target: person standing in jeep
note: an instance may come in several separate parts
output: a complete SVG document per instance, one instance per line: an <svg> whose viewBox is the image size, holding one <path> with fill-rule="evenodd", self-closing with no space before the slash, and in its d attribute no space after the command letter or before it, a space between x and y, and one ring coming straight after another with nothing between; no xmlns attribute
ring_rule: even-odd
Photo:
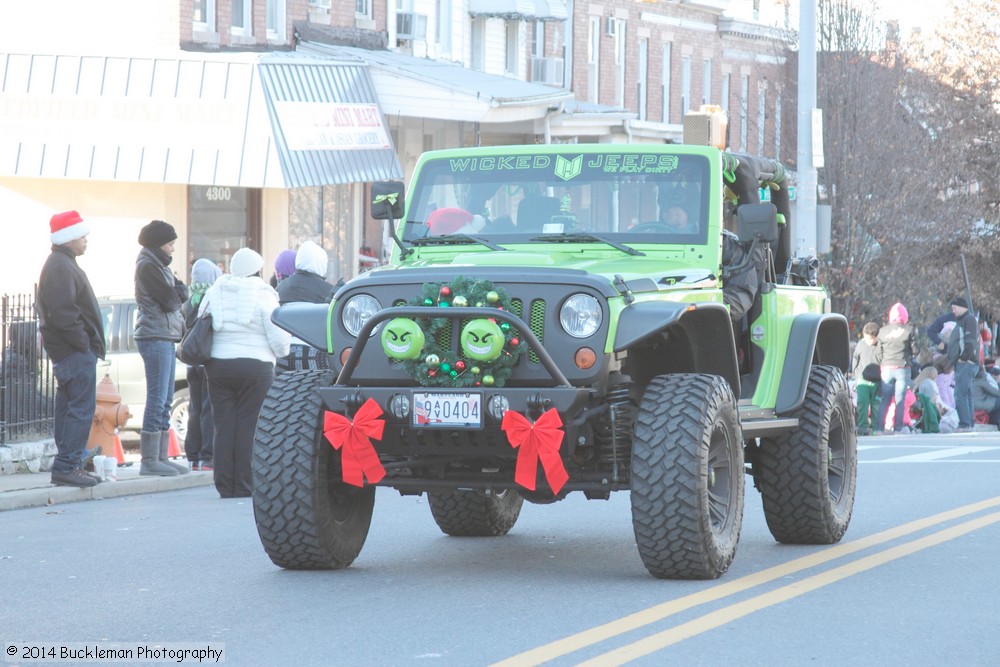
<svg viewBox="0 0 1000 667"><path fill-rule="evenodd" d="M188 289L169 269L177 236L175 229L170 224L160 220L153 220L141 229L138 240L142 248L136 260L135 277L135 292L138 309L134 337L145 367L147 396L140 439L141 462L140 475L171 476L188 473L188 467L170 462L168 457L169 445L170 411L173 395L176 359L175 344L180 341L184 331L184 323L180 308L188 296Z"/></svg>
<svg viewBox="0 0 1000 667"><path fill-rule="evenodd" d="M77 211L68 211L53 215L50 221L52 252L43 267L39 280L37 302L43 346L53 364L53 372L57 381L54 422L54 437L58 452L52 466L51 481L59 486L93 487L99 481L82 470L81 457L86 448L96 407L96 359L105 357L106 345L100 309L89 280L75 259L86 251L89 228Z"/></svg>

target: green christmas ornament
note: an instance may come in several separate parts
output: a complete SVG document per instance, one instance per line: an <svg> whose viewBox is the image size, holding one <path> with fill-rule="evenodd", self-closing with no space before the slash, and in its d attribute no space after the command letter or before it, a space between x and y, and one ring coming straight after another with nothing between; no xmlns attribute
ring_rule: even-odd
<svg viewBox="0 0 1000 667"><path fill-rule="evenodd" d="M381 341L384 352L390 358L397 360L415 359L419 356L424 346L425 340L424 332L413 320L405 318L395 318L388 323L381 335Z"/></svg>
<svg viewBox="0 0 1000 667"><path fill-rule="evenodd" d="M469 322L462 330L460 338L461 347L466 356L477 361L491 361L497 359L501 354L505 341L504 335L497 324L486 319L477 319Z"/></svg>
<svg viewBox="0 0 1000 667"><path fill-rule="evenodd" d="M456 295L452 301L453 306L458 307L464 307L468 305L468 301L466 297L461 295Z"/></svg>
<svg viewBox="0 0 1000 667"><path fill-rule="evenodd" d="M473 375L478 375L482 372L479 366L473 366L470 370Z"/></svg>
<svg viewBox="0 0 1000 667"><path fill-rule="evenodd" d="M500 299L499 293L492 290L487 293L486 298L489 303L493 304L497 303Z"/></svg>
<svg viewBox="0 0 1000 667"><path fill-rule="evenodd" d="M484 375L482 378L482 384L486 386L493 386L495 380L492 375Z"/></svg>
<svg viewBox="0 0 1000 667"><path fill-rule="evenodd" d="M434 300L430 298L425 298L423 302L425 306L431 306L434 304Z"/></svg>
<svg viewBox="0 0 1000 667"><path fill-rule="evenodd" d="M451 365L448 363L441 363L440 367L442 371L447 373L451 371Z"/></svg>

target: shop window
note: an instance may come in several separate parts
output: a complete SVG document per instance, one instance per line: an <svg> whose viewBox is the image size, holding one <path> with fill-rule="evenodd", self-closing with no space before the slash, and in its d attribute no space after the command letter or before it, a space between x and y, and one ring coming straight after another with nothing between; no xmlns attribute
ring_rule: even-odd
<svg viewBox="0 0 1000 667"><path fill-rule="evenodd" d="M231 257L239 249L245 246L260 251L261 221L261 190L233 187L215 186L188 186L188 256L192 262L200 258L206 258L218 262L223 269L228 271Z"/></svg>

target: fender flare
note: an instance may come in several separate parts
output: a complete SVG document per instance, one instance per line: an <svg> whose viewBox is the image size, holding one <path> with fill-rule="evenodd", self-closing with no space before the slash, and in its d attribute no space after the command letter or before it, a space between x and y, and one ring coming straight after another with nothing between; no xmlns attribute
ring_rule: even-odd
<svg viewBox="0 0 1000 667"><path fill-rule="evenodd" d="M774 411L779 417L795 411L803 404L810 371L813 364L835 366L846 374L850 367L850 340L849 327L845 317L837 313L814 314L808 313L796 316L792 323Z"/></svg>
<svg viewBox="0 0 1000 667"><path fill-rule="evenodd" d="M696 372L719 375L729 383L735 396L740 396L740 378L732 322L727 308L722 304L709 302L696 304L679 302L648 301L633 303L622 310L618 319L613 351L621 352L644 342L673 327L682 327L691 343L691 355Z"/></svg>
<svg viewBox="0 0 1000 667"><path fill-rule="evenodd" d="M271 313L271 321L277 326L303 341L307 344L321 351L329 352L328 345L328 317L333 304L320 304L295 302L281 305Z"/></svg>

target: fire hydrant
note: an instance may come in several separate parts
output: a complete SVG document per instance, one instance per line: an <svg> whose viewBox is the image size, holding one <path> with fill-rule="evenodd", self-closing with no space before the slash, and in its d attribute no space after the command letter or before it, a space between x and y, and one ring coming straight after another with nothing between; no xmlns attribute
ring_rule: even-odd
<svg viewBox="0 0 1000 667"><path fill-rule="evenodd" d="M108 373L97 386L96 395L96 408L87 446L91 448L101 446L101 454L113 457L117 457L115 440L120 430L132 416L127 405L122 404L122 399Z"/></svg>

